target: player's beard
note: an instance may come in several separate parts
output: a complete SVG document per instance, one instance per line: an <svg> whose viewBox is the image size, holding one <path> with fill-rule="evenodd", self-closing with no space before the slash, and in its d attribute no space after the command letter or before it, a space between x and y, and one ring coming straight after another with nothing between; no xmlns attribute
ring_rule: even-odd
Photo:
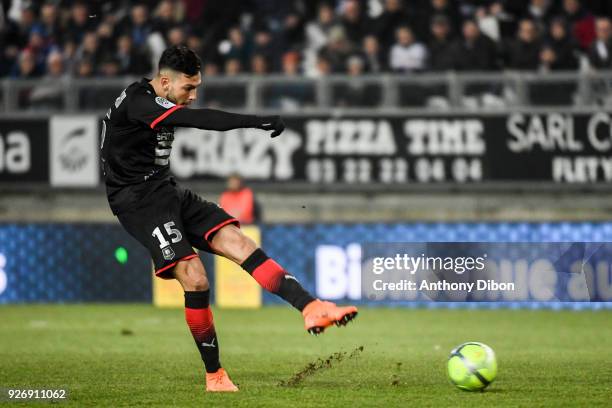
<svg viewBox="0 0 612 408"><path fill-rule="evenodd" d="M173 93L169 90L164 98L171 102L175 104L178 104L176 97L173 94Z"/></svg>

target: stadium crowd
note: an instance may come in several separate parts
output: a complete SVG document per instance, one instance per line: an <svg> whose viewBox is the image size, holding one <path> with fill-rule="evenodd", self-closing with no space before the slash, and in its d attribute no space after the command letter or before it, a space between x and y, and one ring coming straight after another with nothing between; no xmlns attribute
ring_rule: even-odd
<svg viewBox="0 0 612 408"><path fill-rule="evenodd" d="M106 77L150 74L164 47L173 44L186 44L202 56L205 75L223 75L280 73L313 77L334 73L360 74L385 72L480 71L507 69L544 71L549 70L612 69L612 2L603 0L329 0L154 0L138 3L122 0L73 1L69 0L7 0L0 11L0 76L13 78Z"/></svg>

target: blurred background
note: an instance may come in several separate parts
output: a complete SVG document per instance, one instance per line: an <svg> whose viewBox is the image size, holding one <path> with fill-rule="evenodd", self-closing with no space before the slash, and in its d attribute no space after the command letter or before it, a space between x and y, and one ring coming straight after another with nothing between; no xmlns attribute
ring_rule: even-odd
<svg viewBox="0 0 612 408"><path fill-rule="evenodd" d="M284 115L288 131L273 141L258 131L244 129L223 133L181 128L176 132L170 167L179 181L211 201L225 200L223 206L254 228L265 249L320 297L361 302L354 265L359 265L362 242L483 241L487 242L612 241L612 116L612 2L601 0L338 0L334 1L278 0L42 1L4 0L0 12L0 303L43 301L156 301L148 254L120 228L108 207L98 163L100 119L124 88L142 76L151 77L162 51L171 44L187 44L203 59L203 83L196 105L239 112ZM608 274L606 282L597 298L612 301ZM220 266L203 254L212 277ZM528 294L517 307L538 304ZM263 303L276 301L263 293ZM592 309L604 304L581 304Z"/></svg>

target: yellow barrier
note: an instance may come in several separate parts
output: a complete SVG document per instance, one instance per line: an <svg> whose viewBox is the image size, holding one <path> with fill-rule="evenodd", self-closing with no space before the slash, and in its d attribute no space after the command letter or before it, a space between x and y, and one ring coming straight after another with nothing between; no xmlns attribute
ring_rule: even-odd
<svg viewBox="0 0 612 408"><path fill-rule="evenodd" d="M261 308L262 300L261 288L251 276L238 265L227 259L220 256L215 257L215 306L229 308ZM167 280L156 278L153 273L153 305L160 307L184 307L183 291L181 286L175 279ZM261 242L261 234L258 226L245 226L241 228L244 234L254 240L258 246Z"/></svg>
<svg viewBox="0 0 612 408"><path fill-rule="evenodd" d="M182 288L179 282L174 279L163 279L157 278L153 273L153 302L155 306L162 307L184 307L184 297Z"/></svg>
<svg viewBox="0 0 612 408"><path fill-rule="evenodd" d="M261 307L262 301L261 287L251 276L238 265L227 259L222 257L215 257L215 303L217 307L234 308L257 308ZM261 235L258 226L245 226L241 228L244 234L254 240L259 247L261 240Z"/></svg>

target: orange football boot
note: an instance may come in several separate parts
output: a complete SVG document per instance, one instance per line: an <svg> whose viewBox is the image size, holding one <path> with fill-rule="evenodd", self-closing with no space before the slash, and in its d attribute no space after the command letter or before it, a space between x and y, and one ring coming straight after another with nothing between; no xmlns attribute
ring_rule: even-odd
<svg viewBox="0 0 612 408"><path fill-rule="evenodd" d="M356 317L358 313L357 307L353 306L339 307L334 303L317 299L307 305L302 312L305 322L305 328L310 334L317 335L322 333L325 329L333 324L337 326L343 326Z"/></svg>
<svg viewBox="0 0 612 408"><path fill-rule="evenodd" d="M239 391L238 387L233 384L225 370L223 368L219 368L216 373L206 373L206 392L235 392Z"/></svg>

